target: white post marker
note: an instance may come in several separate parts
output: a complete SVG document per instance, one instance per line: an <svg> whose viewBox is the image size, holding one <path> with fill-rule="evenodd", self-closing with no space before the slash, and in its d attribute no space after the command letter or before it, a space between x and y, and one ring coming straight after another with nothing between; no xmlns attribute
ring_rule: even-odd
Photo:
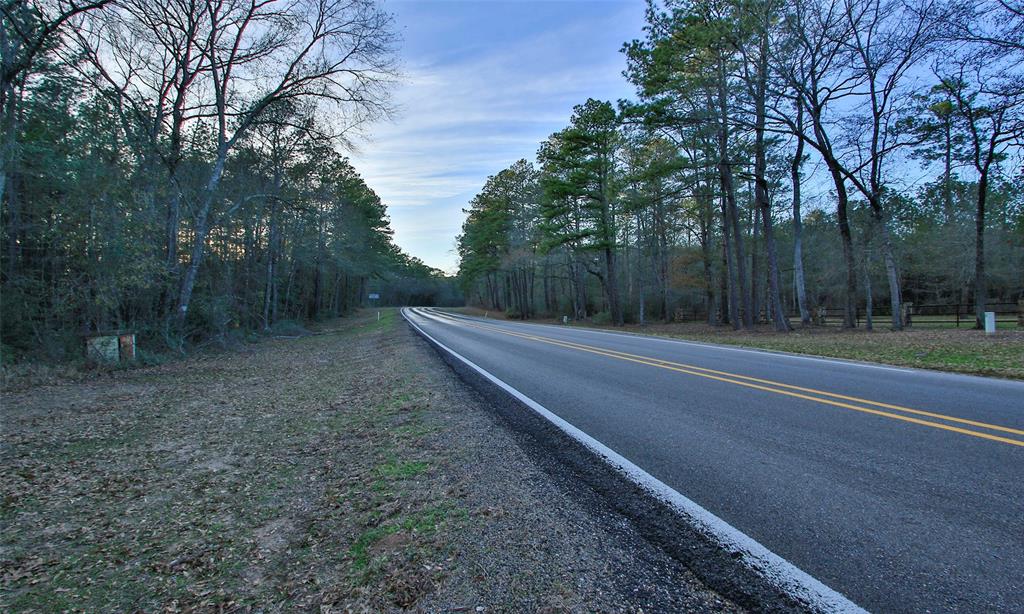
<svg viewBox="0 0 1024 614"><path fill-rule="evenodd" d="M988 335L994 334L996 331L996 321L995 312L987 311L985 314L985 333Z"/></svg>
<svg viewBox="0 0 1024 614"><path fill-rule="evenodd" d="M377 314L377 321L379 322L381 318L381 312L378 311Z"/></svg>

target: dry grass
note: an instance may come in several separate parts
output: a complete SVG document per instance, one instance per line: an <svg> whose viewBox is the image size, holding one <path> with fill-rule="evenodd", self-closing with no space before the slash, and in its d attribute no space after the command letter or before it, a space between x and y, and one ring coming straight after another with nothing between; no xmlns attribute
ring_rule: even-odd
<svg viewBox="0 0 1024 614"><path fill-rule="evenodd" d="M209 355L152 368L113 372L85 379L59 374L30 373L2 397L3 436L2 567L0 611L232 611L292 609L372 611L408 607L431 591L446 573L448 533L456 531L465 515L448 497L446 479L433 477L446 463L446 453L434 438L432 385L402 349L391 311L381 324L367 316L332 324L335 333L298 339L265 341L238 352Z"/></svg>

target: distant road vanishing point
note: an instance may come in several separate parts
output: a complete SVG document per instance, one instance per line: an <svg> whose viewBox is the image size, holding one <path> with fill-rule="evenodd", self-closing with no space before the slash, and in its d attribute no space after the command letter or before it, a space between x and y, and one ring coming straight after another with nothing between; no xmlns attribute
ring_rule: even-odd
<svg viewBox="0 0 1024 614"><path fill-rule="evenodd" d="M481 319L426 309L406 309L404 314L416 328L546 409L811 576L868 610L883 612L1024 612L1024 383L696 343L597 330Z"/></svg>

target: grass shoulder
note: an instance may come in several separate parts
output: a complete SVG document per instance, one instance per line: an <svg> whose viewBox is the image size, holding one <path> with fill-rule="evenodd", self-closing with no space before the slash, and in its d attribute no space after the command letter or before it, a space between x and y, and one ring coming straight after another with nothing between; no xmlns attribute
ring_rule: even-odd
<svg viewBox="0 0 1024 614"><path fill-rule="evenodd" d="M452 534L458 533L467 515L449 499L442 469L448 461L446 448L435 440L439 427L432 380L396 338L402 332L396 310L380 310L328 322L296 338L266 340L235 351L187 358L159 366L48 383L4 393L3 500L0 509L4 524L1 610L8 611L151 611L263 609L329 609L375 611L409 607L439 583Z"/></svg>
<svg viewBox="0 0 1024 614"><path fill-rule="evenodd" d="M778 333L765 326L753 331L735 331L727 327L715 327L702 323L653 323L643 326L628 324L623 327L580 322L568 326L581 326L701 342L817 356L870 362L967 374L1017 379L1024 379L1024 329L1003 329L992 335L966 328L952 329L913 328L898 332L885 329L869 331L863 329L845 330L835 327L817 327L799 328L789 333ZM473 315L504 318L504 314L473 308L465 308L458 311ZM533 322L561 325L557 319L542 319Z"/></svg>

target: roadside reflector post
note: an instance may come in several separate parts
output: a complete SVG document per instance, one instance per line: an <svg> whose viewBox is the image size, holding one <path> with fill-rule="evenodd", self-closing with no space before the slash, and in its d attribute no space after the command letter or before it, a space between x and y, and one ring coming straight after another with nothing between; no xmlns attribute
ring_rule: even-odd
<svg viewBox="0 0 1024 614"><path fill-rule="evenodd" d="M562 321L563 325L567 325L568 323L568 319L569 319L567 315L563 315Z"/></svg>
<svg viewBox="0 0 1024 614"><path fill-rule="evenodd" d="M996 321L995 312L987 311L985 314L985 330L986 334L990 335L996 333Z"/></svg>
<svg viewBox="0 0 1024 614"><path fill-rule="evenodd" d="M379 322L381 318L381 312L377 311L377 321Z"/></svg>

